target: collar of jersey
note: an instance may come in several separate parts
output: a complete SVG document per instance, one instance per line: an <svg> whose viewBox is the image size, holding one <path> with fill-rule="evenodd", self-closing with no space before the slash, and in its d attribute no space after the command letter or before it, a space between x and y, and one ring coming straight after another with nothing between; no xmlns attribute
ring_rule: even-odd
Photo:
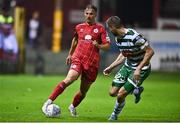
<svg viewBox="0 0 180 123"><path fill-rule="evenodd" d="M96 24L96 22L95 22L91 24L90 24L86 22L85 23L86 25L91 26Z"/></svg>

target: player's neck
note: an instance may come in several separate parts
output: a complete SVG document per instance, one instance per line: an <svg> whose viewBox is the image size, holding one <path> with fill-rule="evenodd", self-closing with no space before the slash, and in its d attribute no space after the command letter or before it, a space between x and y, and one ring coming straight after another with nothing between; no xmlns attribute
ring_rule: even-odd
<svg viewBox="0 0 180 123"><path fill-rule="evenodd" d="M92 25L96 23L95 21L91 22L85 22L89 25Z"/></svg>

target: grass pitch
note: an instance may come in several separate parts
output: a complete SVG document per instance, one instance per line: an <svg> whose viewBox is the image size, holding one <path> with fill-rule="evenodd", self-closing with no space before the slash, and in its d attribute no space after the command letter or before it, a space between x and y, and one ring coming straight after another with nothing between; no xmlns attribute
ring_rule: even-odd
<svg viewBox="0 0 180 123"><path fill-rule="evenodd" d="M43 115L41 111L41 107L44 102L52 91L58 82L66 76L45 76L41 77L25 75L0 75L0 121L3 122L9 121L18 122L22 121L25 122L36 122L40 121L45 122L106 122L113 109L115 101L115 98L110 97L108 94L109 89L113 76L107 77L102 76L104 75L99 75L96 81L92 86L89 91L84 101L78 106L77 111L80 117L76 118L72 118L69 113L67 109L72 100L75 93L79 88L79 80L65 90L63 94L56 99L55 103L59 105L62 112L60 118L47 118ZM180 121L180 74L168 73L152 73L149 77L143 84L145 90L142 95L142 101L138 104L134 104L134 95L129 95L126 100L126 105L122 113L119 117L118 121L127 122L127 121L134 122L150 122L154 121L156 122L160 121L164 122L173 121Z"/></svg>

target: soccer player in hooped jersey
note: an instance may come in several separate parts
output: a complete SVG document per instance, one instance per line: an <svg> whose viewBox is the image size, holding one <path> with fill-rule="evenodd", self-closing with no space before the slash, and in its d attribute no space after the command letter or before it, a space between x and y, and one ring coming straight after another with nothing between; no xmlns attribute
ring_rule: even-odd
<svg viewBox="0 0 180 123"><path fill-rule="evenodd" d="M133 29L127 28L124 27L120 18L116 16L113 16L108 19L106 23L110 31L114 34L116 42L117 45L120 51L120 53L116 60L102 72L106 75L110 74L113 69L119 65L123 63L124 63L119 71L116 75L112 83L112 86L109 92L111 96L117 96L117 99L115 104L114 109L110 117L109 116L109 120L117 120L118 116L122 110L125 104L125 99L128 94L132 92L134 93L136 98L135 103L136 103L140 100L140 96L143 90L143 86L140 86L143 82L149 75L151 70L150 61L151 57L153 56L154 52L149 43L149 42Z"/></svg>
<svg viewBox="0 0 180 123"><path fill-rule="evenodd" d="M85 97L89 89L92 84L96 79L98 72L100 57L99 50L108 50L110 47L110 41L105 29L102 25L95 22L95 18L97 13L97 9L95 6L91 5L87 5L87 6L84 12L85 20L85 22L77 25L75 28L75 33L72 42L70 50L66 60L66 64L71 65L68 73L65 79L60 82L49 97L49 98L44 104L42 108L43 113L47 115L47 106L53 103L54 100L70 85L81 75L81 83L79 91L75 94L73 101L68 108L71 114L71 116L75 117L77 116L76 109L76 108L81 102Z"/></svg>

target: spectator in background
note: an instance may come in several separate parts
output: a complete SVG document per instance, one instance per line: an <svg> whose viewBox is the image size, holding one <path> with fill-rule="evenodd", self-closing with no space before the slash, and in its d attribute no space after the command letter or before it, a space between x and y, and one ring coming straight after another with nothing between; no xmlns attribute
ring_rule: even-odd
<svg viewBox="0 0 180 123"><path fill-rule="evenodd" d="M42 30L41 26L42 28L39 18L39 13L40 12L36 11L32 14L32 17L29 22L28 25L27 31L28 39L29 46L33 48L37 48L39 44L39 40Z"/></svg>
<svg viewBox="0 0 180 123"><path fill-rule="evenodd" d="M1 63L2 67L1 72L6 73L12 73L16 72L16 67L18 52L18 44L15 36L13 32L13 17L9 14L8 10L4 9L2 13L1 15L0 13L0 44L1 54L0 52L1 59Z"/></svg>

